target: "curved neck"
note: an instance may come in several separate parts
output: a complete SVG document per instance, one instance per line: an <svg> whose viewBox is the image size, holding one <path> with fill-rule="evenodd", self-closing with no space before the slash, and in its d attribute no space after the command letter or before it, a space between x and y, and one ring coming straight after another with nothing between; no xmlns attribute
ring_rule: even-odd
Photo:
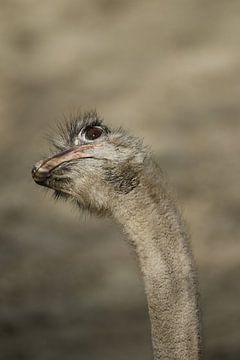
<svg viewBox="0 0 240 360"><path fill-rule="evenodd" d="M191 255L188 246L188 241L180 215L169 195L159 184L150 184L148 179L144 178L134 190L118 203L114 212L114 217L123 225L131 240L136 250L144 280L151 323L154 360L172 359L177 360L195 360L199 358L199 324L197 304L195 272L193 268Z"/></svg>

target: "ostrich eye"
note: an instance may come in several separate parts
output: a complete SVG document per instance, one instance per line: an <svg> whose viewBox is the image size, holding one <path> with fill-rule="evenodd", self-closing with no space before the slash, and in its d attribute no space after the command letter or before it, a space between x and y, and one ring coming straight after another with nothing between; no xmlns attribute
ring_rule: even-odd
<svg viewBox="0 0 240 360"><path fill-rule="evenodd" d="M89 126L85 131L84 135L86 140L88 140L92 141L98 138L102 135L103 131L104 130L100 127L96 126Z"/></svg>

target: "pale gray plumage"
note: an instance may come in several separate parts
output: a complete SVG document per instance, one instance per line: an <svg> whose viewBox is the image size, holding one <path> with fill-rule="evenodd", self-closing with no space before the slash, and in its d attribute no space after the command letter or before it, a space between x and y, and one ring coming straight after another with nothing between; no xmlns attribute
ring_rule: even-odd
<svg viewBox="0 0 240 360"><path fill-rule="evenodd" d="M37 183L54 189L57 196L64 196L77 202L79 206L99 215L111 216L123 226L136 250L145 285L152 330L152 338L155 360L163 359L180 360L195 360L199 358L200 341L199 328L199 320L196 285L196 277L188 244L188 237L180 214L167 188L166 183L161 171L152 159L150 152L143 144L141 140L131 136L122 129L113 130L107 127L99 118L96 112L88 112L73 119L60 128L60 134L53 140L57 153L51 157L36 164L33 170L33 178Z"/></svg>

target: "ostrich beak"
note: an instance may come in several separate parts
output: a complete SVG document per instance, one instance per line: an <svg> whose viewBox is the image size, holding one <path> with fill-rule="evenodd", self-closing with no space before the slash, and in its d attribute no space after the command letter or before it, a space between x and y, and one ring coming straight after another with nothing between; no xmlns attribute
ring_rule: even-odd
<svg viewBox="0 0 240 360"><path fill-rule="evenodd" d="M62 164L74 160L84 158L89 158L93 157L92 155L85 153L85 150L89 150L94 148L96 145L95 146L91 145L86 145L84 146L76 146L67 150L61 152L55 155L44 160L42 160L38 162L33 166L32 171L32 176L34 180L36 183L44 185L45 180L49 178L52 171L53 170Z"/></svg>

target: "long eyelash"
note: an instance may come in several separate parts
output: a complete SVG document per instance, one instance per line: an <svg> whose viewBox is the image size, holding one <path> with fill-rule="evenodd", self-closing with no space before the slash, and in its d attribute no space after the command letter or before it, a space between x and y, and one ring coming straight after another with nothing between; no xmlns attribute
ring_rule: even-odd
<svg viewBox="0 0 240 360"><path fill-rule="evenodd" d="M68 117L65 116L63 121L57 125L58 132L58 136L51 139L51 142L53 146L57 151L61 151L74 144L74 140L79 134L83 128L90 126L101 126L106 133L109 133L109 129L103 125L103 120L99 116L95 110L82 113L81 112L76 115L72 114Z"/></svg>
<svg viewBox="0 0 240 360"><path fill-rule="evenodd" d="M66 125L66 129L68 133L70 143L72 143L75 138L80 132L84 127L93 126L101 126L103 120L99 118L99 117L96 111L91 111L89 112L81 113L76 117L74 117L70 118L70 122L69 120Z"/></svg>

